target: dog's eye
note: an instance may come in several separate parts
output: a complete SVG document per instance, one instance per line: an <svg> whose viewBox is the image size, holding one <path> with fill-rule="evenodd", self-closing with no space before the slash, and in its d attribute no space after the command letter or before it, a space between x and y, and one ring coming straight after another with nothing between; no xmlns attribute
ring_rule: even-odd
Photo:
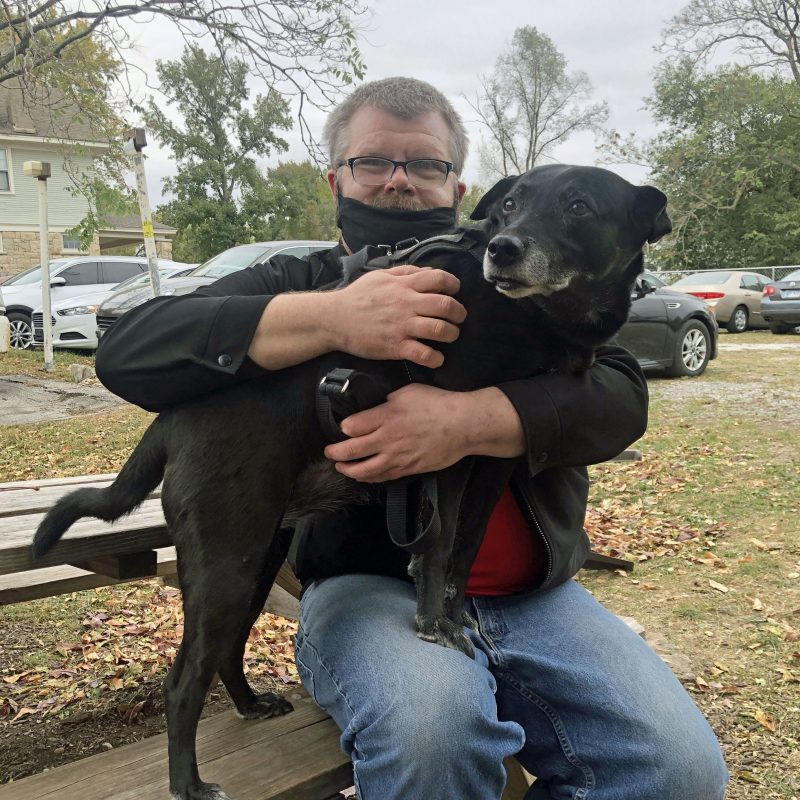
<svg viewBox="0 0 800 800"><path fill-rule="evenodd" d="M590 209L587 203L582 200L575 200L568 206L568 212L575 216L584 216L590 213Z"/></svg>
<svg viewBox="0 0 800 800"><path fill-rule="evenodd" d="M513 198L507 198L503 201L502 208L504 213L509 213L515 211L517 207L515 202Z"/></svg>

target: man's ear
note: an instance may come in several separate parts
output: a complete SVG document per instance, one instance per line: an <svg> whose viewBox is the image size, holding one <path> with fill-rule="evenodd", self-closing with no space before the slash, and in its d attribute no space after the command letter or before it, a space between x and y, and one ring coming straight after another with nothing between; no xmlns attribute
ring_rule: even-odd
<svg viewBox="0 0 800 800"><path fill-rule="evenodd" d="M653 243L672 231L672 224L666 210L667 198L661 191L651 186L637 187L634 213L636 218L643 224L647 242Z"/></svg>
<svg viewBox="0 0 800 800"><path fill-rule="evenodd" d="M482 220L487 218L489 207L499 200L503 198L517 181L520 176L507 176L496 183L480 200L471 214L469 219L476 220Z"/></svg>

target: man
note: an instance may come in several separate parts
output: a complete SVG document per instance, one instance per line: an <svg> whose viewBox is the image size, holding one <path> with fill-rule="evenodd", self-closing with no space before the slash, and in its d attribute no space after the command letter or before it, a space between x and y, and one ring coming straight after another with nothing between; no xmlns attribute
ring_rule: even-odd
<svg viewBox="0 0 800 800"><path fill-rule="evenodd" d="M419 640L414 632L415 592L405 573L406 557L389 543L381 508L369 507L305 519L296 532L291 561L304 586L296 648L298 668L306 687L342 728L341 747L352 756L357 789L362 800L497 800L505 782L503 759L514 754L538 778L527 797L605 800L721 800L727 776L714 735L676 679L644 642L572 580L589 551L583 525L587 491L586 465L612 457L641 435L646 425L647 388L634 358L618 347L601 347L587 373L543 376L463 394L413 384L393 393L385 404L349 417L341 427L350 438L325 450L340 472L361 481L379 481L441 469L470 454L522 458L510 486L498 504L469 580L468 610L479 624L471 634L477 658ZM459 284L449 273L406 266L369 274L336 293L312 291L337 279L339 254L368 244L391 243L450 230L465 186L458 180L468 145L460 119L440 92L417 80L395 78L363 85L331 114L325 132L333 166L327 176L336 200L342 245L306 260L284 258L229 276L186 297L158 298L126 315L105 337L97 357L97 374L114 392L153 410L336 350L374 359L404 359L433 368L443 363L441 353L419 341L452 342L467 311L453 298Z"/></svg>

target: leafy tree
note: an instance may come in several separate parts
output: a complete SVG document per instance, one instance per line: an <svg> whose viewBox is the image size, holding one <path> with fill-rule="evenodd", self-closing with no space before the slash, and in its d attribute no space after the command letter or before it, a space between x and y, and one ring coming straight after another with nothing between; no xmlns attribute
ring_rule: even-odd
<svg viewBox="0 0 800 800"><path fill-rule="evenodd" d="M142 111L147 126L172 153L178 170L177 175L164 180L164 189L175 194L175 200L160 209L162 219L181 230L178 252L190 261L203 260L235 244L250 241L263 225L263 212L243 199L264 192L264 179L255 161L256 156L267 157L273 150L284 151L288 145L274 131L290 127L288 103L273 91L256 97L251 109L246 106L250 95L247 81L248 69L244 61L209 56L197 46L189 46L179 61L158 61L156 69L162 93L182 118L181 126L167 117L152 97Z"/></svg>
<svg viewBox="0 0 800 800"><path fill-rule="evenodd" d="M546 154L572 134L581 130L597 130L608 116L606 103L588 104L592 86L584 72L568 73L566 60L549 37L533 27L526 26L515 30L509 50L498 58L492 75L481 77L481 89L475 101L470 103L489 133L489 144L483 146L481 153L485 170L490 176L506 175L512 172L521 173L530 169Z"/></svg>
<svg viewBox="0 0 800 800"><path fill-rule="evenodd" d="M731 46L753 67L766 69L770 72L788 70L796 84L800 85L800 3L796 0L692 0L683 10L673 18L665 31L662 50L675 52L682 56L689 56L694 61L707 59L721 47Z"/></svg>
<svg viewBox="0 0 800 800"><path fill-rule="evenodd" d="M327 182L317 166L310 161L300 162L285 162L267 170L264 184L255 188L243 201L251 217L257 217L259 213L266 213L267 219L263 227L264 239L307 239L334 240L338 238L335 204Z"/></svg>
<svg viewBox="0 0 800 800"><path fill-rule="evenodd" d="M252 74L264 84L299 98L299 124L305 139L308 131L304 115L305 104L327 107L342 87L363 76L363 65L355 41L354 21L364 10L359 0L80 0L15 0L0 3L0 85L16 79L26 88L40 84L41 69L49 67L57 73L71 49L86 38L99 42L106 51L115 53L125 66L125 53L135 46L131 22L170 26L177 30L187 44L215 47L219 58L246 61Z"/></svg>
<svg viewBox="0 0 800 800"><path fill-rule="evenodd" d="M480 200L487 190L477 184L471 184L467 189L459 206L458 213L458 224L461 226L473 224L472 220L470 220L470 215Z"/></svg>
<svg viewBox="0 0 800 800"><path fill-rule="evenodd" d="M624 158L634 145L633 159L648 162L652 168L652 181L668 194L675 231L669 246L658 250L657 261L664 267L692 270L724 266L735 267L799 263L800 259L800 159L796 148L800 137L800 86L777 75L766 78L744 67L723 67L712 73L699 72L690 60L682 60L678 65L664 65L656 77L655 93L647 102L657 120L666 127L663 133L650 142L638 146L631 140L611 143Z"/></svg>

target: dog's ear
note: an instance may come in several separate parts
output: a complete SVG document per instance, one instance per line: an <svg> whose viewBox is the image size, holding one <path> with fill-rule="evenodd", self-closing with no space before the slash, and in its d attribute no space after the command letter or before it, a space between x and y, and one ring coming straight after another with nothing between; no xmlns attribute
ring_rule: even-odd
<svg viewBox="0 0 800 800"><path fill-rule="evenodd" d="M520 176L507 176L498 182L481 198L470 216L471 220L481 220L486 219L488 208L494 203L506 195L509 190L518 180Z"/></svg>
<svg viewBox="0 0 800 800"><path fill-rule="evenodd" d="M647 242L653 243L672 231L672 224L666 210L667 198L661 191L651 186L637 187L634 213L637 219L643 224Z"/></svg>

